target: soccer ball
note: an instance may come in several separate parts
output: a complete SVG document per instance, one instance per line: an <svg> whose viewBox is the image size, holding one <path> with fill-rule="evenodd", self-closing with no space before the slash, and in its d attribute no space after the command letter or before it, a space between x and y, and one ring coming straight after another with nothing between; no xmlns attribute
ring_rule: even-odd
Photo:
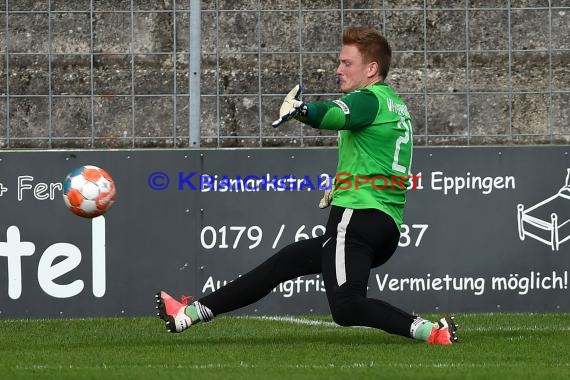
<svg viewBox="0 0 570 380"><path fill-rule="evenodd" d="M72 170L65 178L63 186L63 199L68 208L76 215L87 218L93 218L104 214L107 210L114 202L116 198L116 189L114 181L106 171L96 166L90 165L85 165Z"/></svg>

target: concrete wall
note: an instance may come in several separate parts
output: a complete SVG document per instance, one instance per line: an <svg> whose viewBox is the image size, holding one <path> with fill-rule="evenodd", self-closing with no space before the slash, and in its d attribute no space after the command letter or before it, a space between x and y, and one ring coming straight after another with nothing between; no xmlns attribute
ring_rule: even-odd
<svg viewBox="0 0 570 380"><path fill-rule="evenodd" d="M335 133L317 131L294 122L276 131L271 128L283 95L299 80L304 84L307 101L337 97L335 70L342 26L361 24L374 25L389 38L395 52L389 82L407 101L415 120L415 143L421 145L569 143L570 139L569 113L570 95L570 0L455 1L427 0L398 1L384 0L339 1L329 0L202 1L201 140L202 147L251 146L306 146L335 145ZM188 73L189 1L152 1L132 0L59 0L43 1L21 0L0 3L0 148L69 148L188 147Z"/></svg>

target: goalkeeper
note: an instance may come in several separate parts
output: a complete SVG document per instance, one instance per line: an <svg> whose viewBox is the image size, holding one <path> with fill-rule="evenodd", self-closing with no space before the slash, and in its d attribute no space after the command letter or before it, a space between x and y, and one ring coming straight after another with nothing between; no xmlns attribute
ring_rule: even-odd
<svg viewBox="0 0 570 380"><path fill-rule="evenodd" d="M336 100L321 102L304 102L301 98L301 88L298 84L287 95L280 109L279 117L273 124L274 128L294 118L315 128L339 131L339 152L337 172L350 173L351 186L333 186L332 191L326 193L319 205L322 209L332 204L325 235L288 245L251 271L189 305L187 296L180 303L163 291L156 294L158 314L165 322L169 332L180 332L197 323L210 321L216 316L251 304L263 298L282 282L305 275L322 273L332 317L337 324L344 326L367 326L434 344L451 344L456 342L456 326L452 317L433 322L411 314L381 300L366 297L370 270L386 263L394 253L398 245L406 195L406 186L387 187L381 190L365 179L377 176L409 178L413 146L413 129L410 115L405 104L385 82L391 63L391 49L386 39L373 29L364 27L349 27L344 32L337 73L340 90L344 95Z"/></svg>

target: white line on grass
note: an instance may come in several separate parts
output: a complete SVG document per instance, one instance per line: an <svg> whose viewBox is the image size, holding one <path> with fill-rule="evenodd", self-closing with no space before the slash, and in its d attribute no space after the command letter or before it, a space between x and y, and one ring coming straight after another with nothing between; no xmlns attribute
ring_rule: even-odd
<svg viewBox="0 0 570 380"><path fill-rule="evenodd" d="M570 326L539 325L529 326L495 326L491 327L481 326L464 326L459 320L458 325L458 331L473 332L510 332L523 331L534 332L557 331L570 331ZM236 317L238 318L282 322L297 324L302 325L327 327L328 328L337 328L342 327L333 322L301 318L290 316L280 317L282 316L246 316L244 317ZM368 327L354 326L357 328L366 328Z"/></svg>
<svg viewBox="0 0 570 380"><path fill-rule="evenodd" d="M192 369L196 370L203 369L236 369L240 368L263 369L268 367L263 365L246 363L242 362L233 364L223 363L183 364L176 364L118 365L103 364L96 366L58 365L44 365L40 364L30 365L17 365L14 369L24 371L53 370L71 370L75 371L96 370L141 369ZM456 368L498 368L517 367L518 369L519 364L500 363L413 363L376 363L372 361L367 363L346 363L342 364L336 363L310 364L286 364L276 365L272 364L270 368L289 369L347 369L370 368ZM553 363L545 364L544 367L555 368L566 368L570 367L570 363Z"/></svg>
<svg viewBox="0 0 570 380"><path fill-rule="evenodd" d="M237 317L239 318L252 319L268 321L285 322L296 324L306 325L311 326L317 326L337 328L340 326L333 322L327 321L315 320L300 318L289 316L284 317L278 316L247 316L245 317Z"/></svg>

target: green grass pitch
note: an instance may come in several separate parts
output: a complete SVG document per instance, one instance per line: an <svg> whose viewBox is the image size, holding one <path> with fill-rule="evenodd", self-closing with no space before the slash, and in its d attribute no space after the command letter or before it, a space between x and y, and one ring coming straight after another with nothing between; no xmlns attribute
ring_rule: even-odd
<svg viewBox="0 0 570 380"><path fill-rule="evenodd" d="M562 313L550 314L457 314L459 343L452 346L432 346L372 329L338 327L327 317L258 318L254 317L221 317L210 323L198 325L181 334L167 334L161 320L149 317L137 318L16 320L0 320L0 379L195 379L382 379L570 379L570 315Z"/></svg>

